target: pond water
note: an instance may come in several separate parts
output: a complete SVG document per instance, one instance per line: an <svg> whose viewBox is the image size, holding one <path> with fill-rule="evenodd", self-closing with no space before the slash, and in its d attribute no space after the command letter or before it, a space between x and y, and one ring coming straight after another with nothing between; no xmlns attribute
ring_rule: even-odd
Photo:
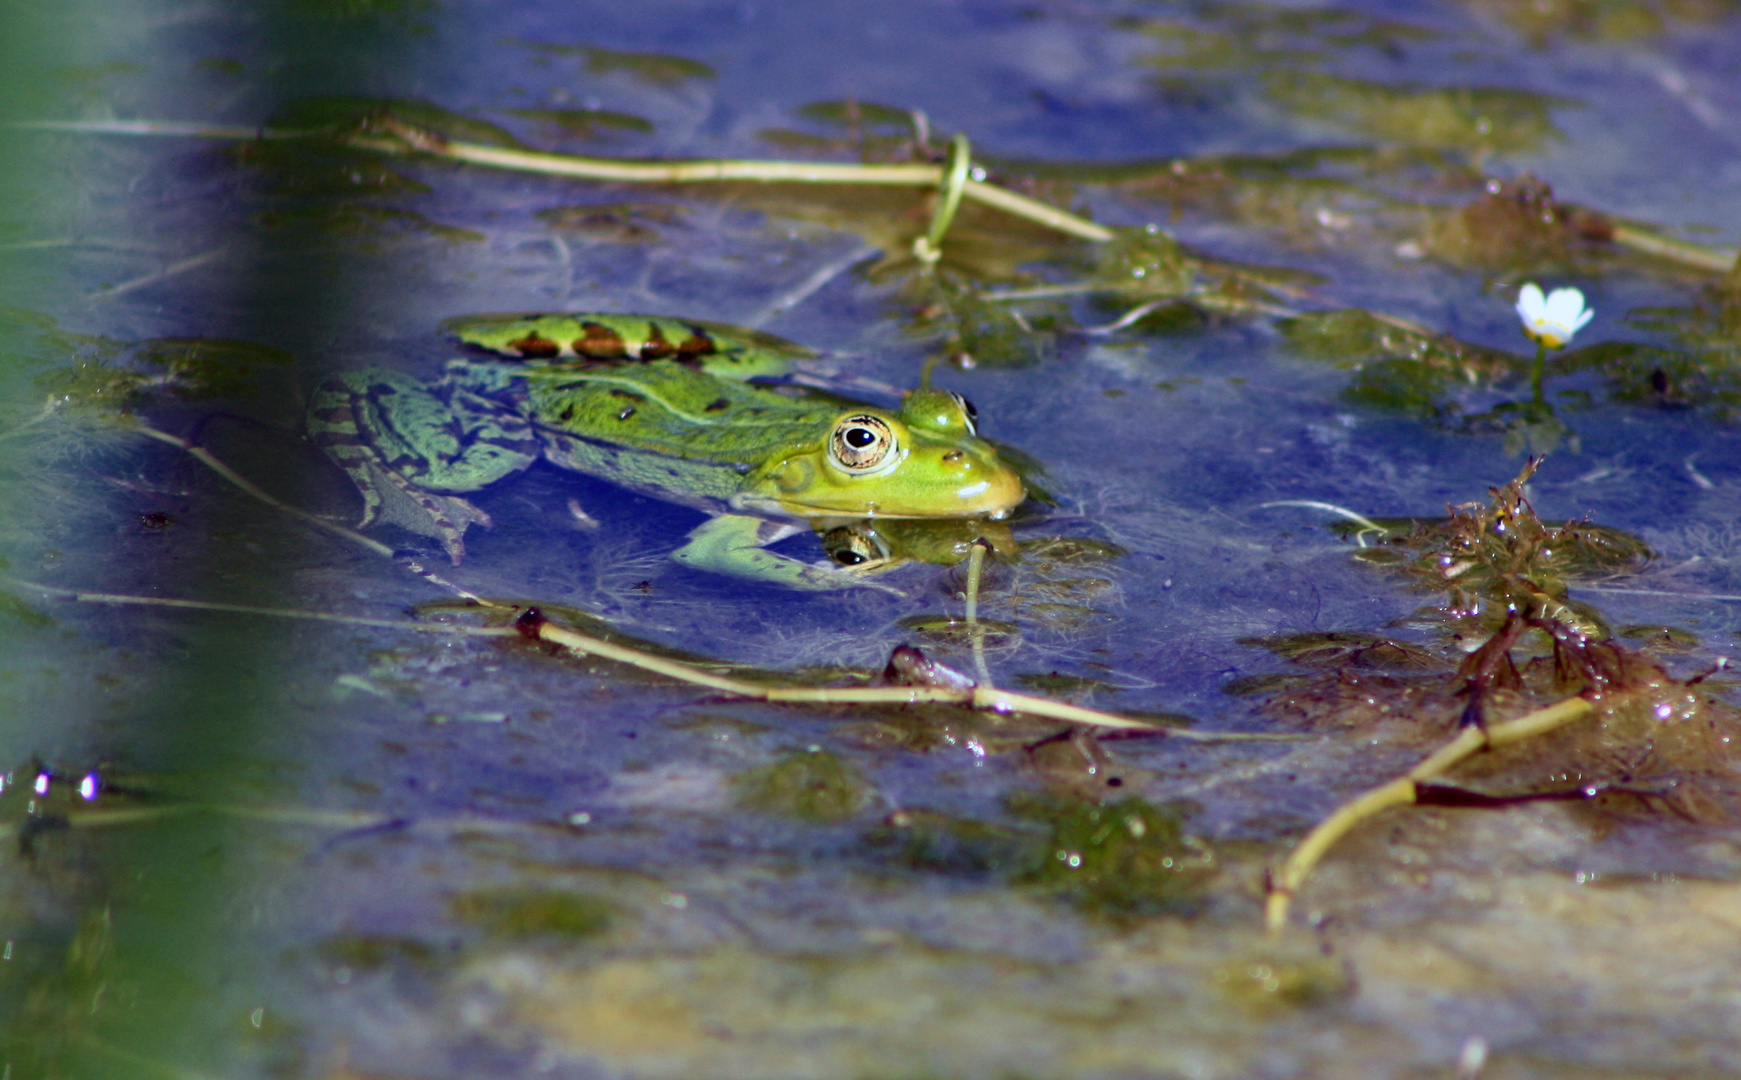
<svg viewBox="0 0 1741 1080"><path fill-rule="evenodd" d="M1741 270L1740 16L1722 0L1493 0L1405 5L1112 2L483 4L440 0L285 0L272 4L5 5L0 345L0 830L0 1052L5 1076L554 1077L1718 1076L1741 1071L1741 793L1729 748L1741 731L1727 660L1741 631ZM544 463L468 497L490 519L451 566L434 539L384 522L355 532L358 492L303 432L310 392L332 373L375 366L436 380L456 350L442 322L484 312L647 313L754 328L817 350L806 374L888 407L924 373L976 403L980 432L1026 469L1031 498L990 541L972 629L967 567L914 559L849 590L801 592L673 562L700 512ZM931 188L778 182L610 184L452 160L456 144L635 159L942 163L959 131L984 179L1109 227L1090 240L966 200L928 266L912 255L939 201ZM555 623L762 682L864 686L903 644L984 683L1155 723L1136 734L956 706L767 704L485 628L506 626L529 604ZM1266 931L1266 888L1318 821L1457 738L1581 694L1588 717L1460 764L1333 845ZM1523 283L1579 288L1595 317L1541 369L1513 306ZM775 550L814 563L824 544L804 529Z"/></svg>

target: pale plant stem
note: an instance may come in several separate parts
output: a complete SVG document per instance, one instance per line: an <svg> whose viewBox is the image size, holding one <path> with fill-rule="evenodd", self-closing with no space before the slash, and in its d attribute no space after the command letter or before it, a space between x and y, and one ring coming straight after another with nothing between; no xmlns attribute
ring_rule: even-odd
<svg viewBox="0 0 1741 1080"><path fill-rule="evenodd" d="M277 499L234 470L203 448L181 437L141 422L131 424L131 430L175 447L188 454L252 497L278 510L384 557L391 558L394 553L392 549L357 532Z"/></svg>
<svg viewBox="0 0 1741 1080"><path fill-rule="evenodd" d="M57 414L59 410L53 399L44 403L43 407L34 415L11 428L0 432L0 441L16 437Z"/></svg>
<svg viewBox="0 0 1741 1080"><path fill-rule="evenodd" d="M1199 732L1158 726L1150 722L983 686L961 689L927 686L839 687L799 687L759 683L715 674L698 666L608 641L546 621L538 621L536 636L580 654L620 663L723 694L774 703L845 704L893 704L948 703L1001 714L1018 713L1103 728L1146 731L1161 736L1205 742L1256 741L1296 741L1295 735ZM10 584L80 602L174 608L319 621L422 633L501 638L523 636L531 631L514 628L422 623L302 610L171 598L111 594L59 588L15 578L2 578ZM502 610L511 606L484 600L485 605Z"/></svg>
<svg viewBox="0 0 1741 1080"><path fill-rule="evenodd" d="M110 299L127 294L222 258L229 250L225 247L219 247L176 262L159 270L93 293L86 300L92 302Z"/></svg>
<svg viewBox="0 0 1741 1080"><path fill-rule="evenodd" d="M1416 802L1419 783L1435 779L1479 752L1532 738L1588 715L1595 706L1583 697L1572 697L1506 722L1485 727L1468 727L1401 777L1366 792L1343 804L1302 839L1282 866L1271 874L1265 909L1266 926L1273 934L1286 926L1292 898L1321 859L1335 843L1358 826L1389 807Z"/></svg>
<svg viewBox="0 0 1741 1080"><path fill-rule="evenodd" d="M292 806L252 806L241 804L205 802L187 802L153 806L101 807L68 810L62 817L71 828L103 828L134 825L203 813L286 826L336 830L362 830L391 825L402 820L397 816L375 812L327 809ZM551 823L462 816L450 818L418 818L412 825L425 830L439 829L451 832L507 834L552 829ZM18 825L12 822L0 822L0 841L9 841L17 835Z"/></svg>
<svg viewBox="0 0 1741 1080"><path fill-rule="evenodd" d="M1730 272L1737 264L1737 254L1663 236L1630 226L1616 224L1613 228L1613 242L1619 246L1679 263L1685 266L1720 274Z"/></svg>
<svg viewBox="0 0 1741 1080"><path fill-rule="evenodd" d="M490 167L583 179L638 183L784 182L935 188L944 180L944 166L926 164L903 165L760 161L722 159L663 162L638 162L509 149L455 141L419 139L412 149L431 155ZM1111 230L1049 205L986 182L968 179L960 189L963 197L1079 238L1101 243L1114 238ZM406 152L407 146L401 139L357 136L345 140L348 145L388 153Z"/></svg>
<svg viewBox="0 0 1741 1080"><path fill-rule="evenodd" d="M1166 728L1139 720L977 685L961 689L933 686L842 687L805 687L769 686L706 672L678 661L661 658L545 622L538 625L538 636L580 653L627 664L730 695L779 703L848 704L891 704L950 703L998 713L1020 713L1102 728L1149 731L1154 734L1210 741L1227 740L1228 736Z"/></svg>
<svg viewBox="0 0 1741 1080"><path fill-rule="evenodd" d="M936 188L945 180L945 166L926 164L856 164L715 159L662 162L641 162L512 149L435 138L404 127L404 137L352 136L341 140L351 147L385 153L417 152L483 166L571 178L632 183L783 182ZM303 137L312 133L164 121L24 121L9 126L99 134L177 136L235 140ZM1113 231L1076 215L984 181L968 179L960 187L960 196L1081 239L1102 243L1113 238Z"/></svg>
<svg viewBox="0 0 1741 1080"><path fill-rule="evenodd" d="M1312 500L1278 500L1259 504L1259 508L1286 507L1296 507L1317 509L1332 513L1357 524L1361 527L1355 534L1356 545L1366 547L1364 535L1369 532L1382 535L1389 531L1356 512L1334 504Z"/></svg>
<svg viewBox="0 0 1741 1080"><path fill-rule="evenodd" d="M381 557L392 559L396 555L393 549L351 529L277 499L231 468L204 448L185 439L134 419L129 429L146 436L179 448L252 497L286 514L361 547ZM411 571L426 581L455 595L477 603L496 607L470 591L411 561L406 564Z"/></svg>
<svg viewBox="0 0 1741 1080"><path fill-rule="evenodd" d="M630 162L491 147L424 138L417 140L419 150L493 167L620 182L777 181L878 184L923 187L939 185L942 169L933 165L849 165L824 163L711 160L680 162ZM12 121L4 126L22 129L108 135L206 138L230 141L319 137L323 132L156 120ZM963 190L963 196L1086 240L1104 242L1113 238L1112 230L995 185L969 180ZM1738 254L1660 235L1635 226L1616 223L1612 232L1615 245L1706 272L1724 273L1736 267ZM360 148L392 153L406 152L406 142L396 138L353 136L346 142Z"/></svg>
<svg viewBox="0 0 1741 1080"><path fill-rule="evenodd" d="M978 618L979 594L985 558L985 543L975 541L969 555L964 617L969 632L972 652L979 683L982 687L991 688L993 684L985 654L985 630Z"/></svg>
<svg viewBox="0 0 1741 1080"><path fill-rule="evenodd" d="M1065 296L1082 295L1098 292L1109 291L1109 286L1095 283L1077 283L1064 285L1040 286L1024 289L1013 289L981 294L981 299L990 302L1009 302Z"/></svg>
<svg viewBox="0 0 1741 1080"><path fill-rule="evenodd" d="M345 615L319 611L172 598L103 593L61 588L13 577L0 577L0 581L31 590L80 602L116 605L149 606L327 622L450 635L502 637L513 636L518 631L503 627L480 627L455 624L408 622L402 619L388 619Z"/></svg>
<svg viewBox="0 0 1741 1080"><path fill-rule="evenodd" d="M1090 336L1099 336L1112 334L1133 324L1158 309L1182 299L1178 297L1164 297L1143 303L1131 309L1114 321L1097 326L1081 328L1078 332Z"/></svg>
<svg viewBox="0 0 1741 1080"><path fill-rule="evenodd" d="M741 324L759 330L783 313L808 299L842 274L875 253L875 248L861 244L840 257L819 268L791 290L769 302Z"/></svg>

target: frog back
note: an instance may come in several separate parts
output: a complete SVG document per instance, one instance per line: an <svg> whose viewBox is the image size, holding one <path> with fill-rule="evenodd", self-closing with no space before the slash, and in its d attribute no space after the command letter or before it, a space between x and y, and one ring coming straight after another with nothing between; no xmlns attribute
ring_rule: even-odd
<svg viewBox="0 0 1741 1080"><path fill-rule="evenodd" d="M626 371L609 367L567 371L559 364L527 372L527 410L555 462L680 502L727 501L745 491L764 464L821 445L842 407L838 401L812 391L770 387L712 377L669 361L656 361Z"/></svg>
<svg viewBox="0 0 1741 1080"><path fill-rule="evenodd" d="M659 316L616 314L490 314L454 318L442 324L445 331L464 343L508 357L532 361L649 362L669 360L716 378L741 380L778 377L790 373L798 360L814 358L814 351L777 337L747 328Z"/></svg>
<svg viewBox="0 0 1741 1080"><path fill-rule="evenodd" d="M492 395L511 394L544 442L551 462L666 499L714 510L745 491L763 464L821 444L838 414L850 403L808 388L749 382L784 377L809 351L756 331L649 316L584 315L580 316L482 316L453 321L448 328L463 341L507 357L507 361L459 361L454 368L463 382Z"/></svg>

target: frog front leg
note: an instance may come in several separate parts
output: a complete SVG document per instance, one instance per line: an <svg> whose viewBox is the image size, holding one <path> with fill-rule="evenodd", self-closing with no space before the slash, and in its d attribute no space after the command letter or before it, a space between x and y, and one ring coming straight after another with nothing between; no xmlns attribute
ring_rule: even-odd
<svg viewBox="0 0 1741 1080"><path fill-rule="evenodd" d="M685 545L672 554L672 559L691 567L792 588L817 591L862 587L876 588L899 595L898 591L855 573L826 565L813 565L767 550L767 546L809 527L805 524L775 521L746 515L723 515L711 519L689 533Z"/></svg>
<svg viewBox="0 0 1741 1080"><path fill-rule="evenodd" d="M311 397L307 426L311 437L349 476L365 499L360 528L379 519L439 540L456 566L464 556L463 534L470 524L491 525L488 516L459 495L481 489L529 466L543 451L528 422L511 408L455 385L428 386L408 375L378 368L348 372L322 383Z"/></svg>

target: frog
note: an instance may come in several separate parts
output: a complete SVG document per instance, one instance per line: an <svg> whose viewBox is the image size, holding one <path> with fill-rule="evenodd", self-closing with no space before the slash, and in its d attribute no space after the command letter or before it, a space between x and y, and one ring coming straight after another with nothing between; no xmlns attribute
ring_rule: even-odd
<svg viewBox="0 0 1741 1080"><path fill-rule="evenodd" d="M769 545L808 529L840 537L843 521L1003 521L1028 495L1022 477L978 431L976 412L963 396L921 381L892 408L873 404L833 389L805 370L815 352L757 330L661 315L601 314L473 314L444 322L446 335L468 349L436 381L381 367L345 371L321 383L310 397L306 425L310 438L347 474L365 501L359 528L389 522L439 541L455 566L464 559L467 528L492 525L489 516L467 498L542 461L707 515L671 555L681 565L794 589L827 590L856 587L897 559L884 544L874 559L853 557L837 542L817 564L769 550Z"/></svg>

